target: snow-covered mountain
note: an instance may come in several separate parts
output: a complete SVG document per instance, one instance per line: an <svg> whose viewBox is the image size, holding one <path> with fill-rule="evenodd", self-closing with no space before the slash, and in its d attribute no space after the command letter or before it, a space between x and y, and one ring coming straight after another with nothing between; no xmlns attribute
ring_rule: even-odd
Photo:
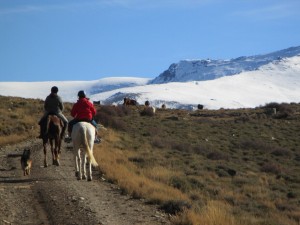
<svg viewBox="0 0 300 225"><path fill-rule="evenodd" d="M133 87L138 86L145 85L151 80L147 78L125 77L112 77L110 78L104 78L99 80L87 81L56 81L34 82L0 82L0 95L7 96L14 96L28 98L35 98L44 99L50 92L51 86L57 86L59 89L59 94L63 97L64 101L72 102L76 102L77 98L77 94L79 90L84 90L91 99L93 99L93 95L96 95L103 92L107 92L113 90L118 90L127 87Z"/></svg>
<svg viewBox="0 0 300 225"><path fill-rule="evenodd" d="M241 72L252 71L256 70L260 67L267 64L275 61L279 61L283 58L296 56L300 54L300 46L298 47L293 47L279 51L263 55L259 55L246 57L244 56L229 60L213 60L209 59L203 60L183 60L178 63L174 63L165 71L158 76L158 77L151 81L151 84L158 84L172 82L181 82L196 81L211 80L226 76L240 74Z"/></svg>
<svg viewBox="0 0 300 225"><path fill-rule="evenodd" d="M138 102L142 103L148 100L155 106L161 106L163 103L172 108L186 108L190 109L195 108L198 104L202 104L206 109L233 108L251 108L271 102L285 103L295 102L300 103L300 56L295 56L270 63L261 67L254 71L245 72L232 76L225 76L218 79L205 81L173 82L162 84L151 84L129 88L124 88L94 95L93 98L98 99L104 98L107 103L114 103L116 100L126 96L134 97Z"/></svg>
<svg viewBox="0 0 300 225"><path fill-rule="evenodd" d="M207 71L206 75L197 79L193 78L190 68L193 68L191 61L182 61L186 65L175 73L175 77L182 82L177 82L159 83L158 79L161 75L153 80L145 78L129 77L114 77L91 81L60 81L38 82L0 82L0 95L9 96L17 96L27 98L35 98L44 99L49 93L52 86L58 86L59 92L65 102L75 102L77 99L77 92L80 90L85 90L92 101L101 101L102 104L122 104L124 97L130 97L136 99L139 104L143 104L147 99L153 106L160 107L163 103L169 108L182 108L191 109L196 108L198 104L202 104L207 109L232 108L251 108L271 102L295 102L300 103L300 47L295 47L265 55L249 57L241 57L237 59L227 61L215 60L213 67L212 60L204 67L201 62L197 61L196 65L200 64L197 71ZM192 81L183 82L186 79ZM183 68L187 68L185 72Z"/></svg>

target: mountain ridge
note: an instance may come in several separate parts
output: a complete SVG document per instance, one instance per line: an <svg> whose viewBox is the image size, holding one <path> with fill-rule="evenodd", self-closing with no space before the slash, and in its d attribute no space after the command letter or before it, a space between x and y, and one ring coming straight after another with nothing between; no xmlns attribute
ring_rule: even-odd
<svg viewBox="0 0 300 225"><path fill-rule="evenodd" d="M242 72L251 71L257 70L260 67L274 61L279 61L284 58L296 56L300 54L300 46L296 47L292 47L285 49L262 55L248 56L240 56L240 57L228 60L207 59L193 60L181 60L177 63L172 63L169 68L162 73L157 77L150 81L150 84L159 84L171 82L181 82L196 81L211 80L219 78L225 76L229 76L239 74Z"/></svg>
<svg viewBox="0 0 300 225"><path fill-rule="evenodd" d="M37 82L0 82L0 95L9 96L14 96L28 98L35 98L44 100L49 93L52 86L59 86L59 95L67 102L77 102L77 94L79 90L85 90L89 98L93 101L101 101L101 104L111 104L115 105L122 104L124 97L134 98L140 104L144 104L145 101L150 101L152 106L159 107L163 104L170 108L196 109L198 104L203 104L205 109L233 108L251 108L271 102L285 103L296 102L300 102L300 54L298 54L300 47L293 47L276 52L254 57L240 57L230 61L223 60L224 63L231 63L228 68L233 68L234 62L250 62L254 69L234 74L229 75L222 71L223 67L215 63L215 70L219 71L219 77L205 80L182 81L155 84L152 79L147 78L129 77L109 77L91 81L59 81ZM191 63L188 59L185 63ZM212 61L208 62L212 66ZM203 61L199 63L206 64ZM267 64L264 62L271 61Z"/></svg>

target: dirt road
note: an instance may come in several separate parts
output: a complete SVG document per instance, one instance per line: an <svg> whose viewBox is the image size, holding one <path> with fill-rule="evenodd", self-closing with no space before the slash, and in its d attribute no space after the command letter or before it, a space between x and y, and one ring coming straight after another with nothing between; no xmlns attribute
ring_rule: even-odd
<svg viewBox="0 0 300 225"><path fill-rule="evenodd" d="M158 210L156 206L146 204L141 200L131 199L130 196L121 195L118 187L103 180L98 170L93 170L93 181L91 182L76 180L73 162L73 156L72 149L68 149L63 145L60 166L51 165L46 168L43 167L43 153L41 144L41 140L31 140L19 144L2 147L0 150L0 224L25 225L124 225L147 225L170 224L165 214ZM32 150L33 166L30 176L23 176L20 161L20 154L22 154L24 147L30 147ZM48 162L52 162L49 153L48 155Z"/></svg>

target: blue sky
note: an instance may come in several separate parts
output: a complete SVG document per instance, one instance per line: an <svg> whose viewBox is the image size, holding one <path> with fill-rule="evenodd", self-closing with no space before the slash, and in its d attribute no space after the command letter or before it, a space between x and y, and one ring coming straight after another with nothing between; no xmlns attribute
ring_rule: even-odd
<svg viewBox="0 0 300 225"><path fill-rule="evenodd" d="M125 76L154 78L169 67L171 63L175 63L183 59L228 59L243 56L262 54L300 45L300 0L150 0L25 0L0 0L0 81L53 81L76 80L95 80L107 77Z"/></svg>

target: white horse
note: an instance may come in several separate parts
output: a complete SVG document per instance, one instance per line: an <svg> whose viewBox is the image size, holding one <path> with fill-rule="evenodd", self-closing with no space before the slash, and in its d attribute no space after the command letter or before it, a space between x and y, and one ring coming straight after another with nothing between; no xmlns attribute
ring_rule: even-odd
<svg viewBox="0 0 300 225"><path fill-rule="evenodd" d="M85 179L87 178L88 182L92 180L92 165L94 166L98 166L98 165L93 155L93 150L95 135L95 127L91 124L87 122L77 122L73 127L71 136L74 150L75 166L75 171L76 169L75 176L76 176L78 180ZM86 176L86 160L88 156L88 166L89 170L88 173L88 179ZM85 149L84 157L82 161L81 159L81 149ZM82 168L83 170L83 175L82 172Z"/></svg>

